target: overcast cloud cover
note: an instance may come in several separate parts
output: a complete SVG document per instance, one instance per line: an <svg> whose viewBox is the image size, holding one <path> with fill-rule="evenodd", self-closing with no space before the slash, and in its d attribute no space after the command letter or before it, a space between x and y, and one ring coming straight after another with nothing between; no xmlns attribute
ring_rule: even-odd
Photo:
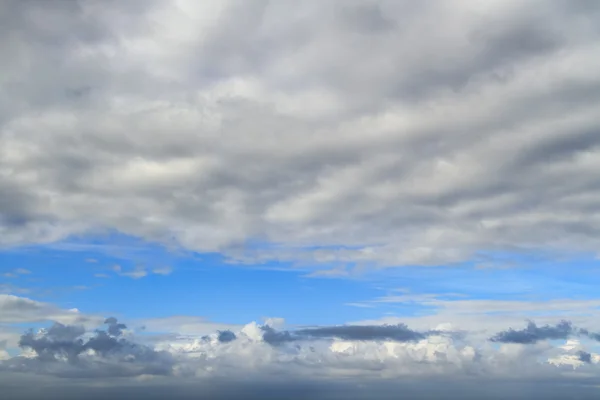
<svg viewBox="0 0 600 400"><path fill-rule="evenodd" d="M276 262L309 269L310 277L342 279L348 276L417 267L525 268L525 260L536 258L551 263L583 257L599 258L600 238L600 2L586 0L336 1L249 0L5 1L0 5L0 251L55 245L68 253L67 241L78 237L78 246L100 246L89 238L115 233L164 246L174 253L217 254L227 263L255 266ZM50 398L173 398L534 398L598 398L600 299L576 299L577 291L553 299L443 298L437 294L395 294L352 304L359 309L408 302L435 309L435 313L348 320L345 325L289 326L281 319L227 323L180 315L139 318L133 325L112 316L121 311L112 304L94 313L39 298L21 283L36 279L26 265L0 265L0 385L11 399ZM115 265L95 274L97 279L167 279L178 270L168 265L128 269ZM480 288L498 291L499 283L489 280ZM85 268L98 262L88 257Z"/></svg>

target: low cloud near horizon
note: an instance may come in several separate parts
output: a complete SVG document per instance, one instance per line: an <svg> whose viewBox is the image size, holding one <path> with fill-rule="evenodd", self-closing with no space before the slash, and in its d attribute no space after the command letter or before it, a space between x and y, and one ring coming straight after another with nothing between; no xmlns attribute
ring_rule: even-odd
<svg viewBox="0 0 600 400"><path fill-rule="evenodd" d="M15 391L15 398L26 398L31 388L16 388L14 383L40 378L42 383L37 389L74 396L85 394L90 397L119 393L148 398L173 390L172 398L226 398L230 396L284 396L286 386L288 398L342 398L347 394L362 399L375 394L381 398L393 398L395 391L406 391L416 398L446 394L450 398L476 398L485 394L489 398L527 398L532 395L564 396L569 393L583 396L595 392L596 379L590 379L600 371L600 356L596 333L564 320L552 325L537 325L532 321L520 324L526 328L509 327L504 331L480 335L481 331L456 330L444 325L425 331L417 331L404 324L349 325L285 328L285 321L269 318L263 325L254 322L229 330L218 330L206 335L167 335L128 328L127 324L112 317L104 318L80 315L80 321L97 321L96 326L70 325L56 322L45 328L21 333L17 341L22 352L0 361L0 381ZM12 303L4 301L3 309L20 308L14 297ZM512 391L495 392L503 384L511 384ZM425 382L434 382L441 386L432 387ZM541 381L546 385L542 388L536 387Z"/></svg>

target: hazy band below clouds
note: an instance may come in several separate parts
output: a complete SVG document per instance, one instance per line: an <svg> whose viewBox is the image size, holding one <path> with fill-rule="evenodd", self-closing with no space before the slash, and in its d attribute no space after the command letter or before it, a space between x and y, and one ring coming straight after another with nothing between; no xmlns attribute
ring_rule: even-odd
<svg viewBox="0 0 600 400"><path fill-rule="evenodd" d="M110 399L153 400L171 399L176 400L276 400L284 399L295 400L395 400L399 399L422 400L444 399L453 400L529 400L533 399L556 400L570 399L587 400L597 399L598 391L594 381L588 378L575 383L563 378L530 380L510 379L491 380L479 377L475 379L456 378L398 379L392 382L383 380L368 381L357 379L306 380L299 378L291 380L257 378L253 380L232 378L224 379L211 379L177 380L171 383L149 380L138 382L128 382L104 380L74 384L70 382L52 380L48 381L30 376L13 373L0 378L3 391L12 400L36 400L41 398L51 400L77 400L81 399L98 400Z"/></svg>

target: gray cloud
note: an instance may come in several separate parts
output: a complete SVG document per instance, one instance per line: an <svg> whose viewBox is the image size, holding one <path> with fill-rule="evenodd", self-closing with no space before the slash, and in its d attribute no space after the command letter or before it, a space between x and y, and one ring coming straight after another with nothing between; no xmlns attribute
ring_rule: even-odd
<svg viewBox="0 0 600 400"><path fill-rule="evenodd" d="M474 0L460 3L395 1L343 2L193 2L171 3L148 1L55 3L10 1L2 4L2 90L0 104L0 246L57 241L72 235L106 229L196 251L219 251L237 261L285 260L306 263L358 262L367 265L445 264L470 259L479 251L597 251L599 243L600 181L598 176L600 84L597 78L600 9L595 2L490 2L484 9ZM254 248L245 244L258 240L267 245Z"/></svg>
<svg viewBox="0 0 600 400"><path fill-rule="evenodd" d="M75 309L67 310L59 308L52 304L40 302L23 297L7 294L0 294L0 323L26 323L46 321L54 321L66 324L94 324L102 321L97 317L81 313Z"/></svg>
<svg viewBox="0 0 600 400"><path fill-rule="evenodd" d="M218 341L222 343L227 343L232 341L236 339L236 334L229 330L225 330L223 331L218 331Z"/></svg>
<svg viewBox="0 0 600 400"><path fill-rule="evenodd" d="M108 325L108 327L107 332L111 335L117 337L122 335L123 329L127 329L127 326L125 324L119 323L115 317L109 317L103 322Z"/></svg>
<svg viewBox="0 0 600 400"><path fill-rule="evenodd" d="M521 330L515 330L511 328L506 331L500 332L493 336L490 340L494 342L508 343L531 344L543 340L549 340L566 339L570 336L577 333L577 331L569 321L562 321L554 326L547 325L541 326L537 326L533 321L529 321L526 328Z"/></svg>
<svg viewBox="0 0 600 400"><path fill-rule="evenodd" d="M69 377L110 376L133 376L147 374L170 375L173 362L171 355L165 352L158 352L147 346L135 343L121 336L125 325L117 322L114 317L109 317L105 322L108 326L108 330L98 330L90 337L83 337L87 330L81 326L72 326L55 323L49 328L39 334L30 331L21 336L19 346L24 349L30 349L37 355L33 359L21 357L12 358L8 362L10 369L20 371L42 371L46 373Z"/></svg>
<svg viewBox="0 0 600 400"><path fill-rule="evenodd" d="M155 348L139 344L123 333L123 326L115 337L107 330L87 331L80 327L57 324L37 334L29 332L21 336L21 345L34 351L34 358L25 354L0 362L0 385L15 398L53 397L60 387L65 398L74 398L84 389L90 398L112 395L145 398L163 397L168 393L171 398L279 398L297 395L301 398L395 398L400 393L411 398L515 398L529 398L546 390L554 396L570 393L588 399L588 385L596 385L597 355L583 350L576 352L577 359L584 363L567 378L563 373L566 364L555 366L544 362L544 357L557 356L559 348L532 345L517 347L503 346L499 351L476 341L467 331L460 339L437 332L417 333L404 326L344 326L307 328L293 331L277 331L267 324L261 328L251 323L239 332L217 331L216 340L191 340L169 335L153 340ZM534 328L538 337L557 337L548 330L559 328L547 326ZM106 318L107 327L121 324L114 318ZM171 344L169 351L159 350L165 340ZM294 342L294 346L271 346L284 343L288 339ZM256 328L264 334L261 340L252 333ZM30 381L35 377L35 384L21 385L16 383ZM492 389L509 386L512 391ZM275 337L268 340L268 334L280 334ZM571 350L565 349L562 355L569 355Z"/></svg>
<svg viewBox="0 0 600 400"><path fill-rule="evenodd" d="M534 321L529 321L526 328L520 330L516 330L512 328L498 333L489 339L493 342L527 344L533 344L545 340L556 340L567 339L570 337L586 337L596 341L600 341L600 333L592 332L585 328L579 328L575 326L569 321L564 320L554 325L548 325L538 326Z"/></svg>
<svg viewBox="0 0 600 400"><path fill-rule="evenodd" d="M591 363L591 354L588 352L583 351L579 351L577 355L578 355L579 360L586 363Z"/></svg>
<svg viewBox="0 0 600 400"><path fill-rule="evenodd" d="M420 340L439 332L419 332L411 330L404 324L398 324L396 325L353 325L325 326L292 330L287 330L279 331L268 325L260 326L264 341L273 345L277 345L289 342L324 339L332 339L334 338L353 341L378 341L385 340L390 341L407 342Z"/></svg>
<svg viewBox="0 0 600 400"><path fill-rule="evenodd" d="M408 341L413 341L423 339L430 333L422 333L411 330L404 324L396 325L362 326L345 325L341 326L320 327L308 329L303 329L295 331L295 333L302 336L318 338L329 338L334 337L346 340L391 340L403 342Z"/></svg>

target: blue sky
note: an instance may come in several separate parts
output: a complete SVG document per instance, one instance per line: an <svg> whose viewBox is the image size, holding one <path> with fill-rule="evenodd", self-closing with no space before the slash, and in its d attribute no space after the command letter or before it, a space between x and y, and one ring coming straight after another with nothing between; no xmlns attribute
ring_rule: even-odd
<svg viewBox="0 0 600 400"><path fill-rule="evenodd" d="M262 389L286 399L301 386L311 398L328 398L329 393L352 393L358 398L390 398L396 393L415 393L429 399L449 392L457 398L488 398L481 387L520 387L509 398L567 396L555 384L586 400L600 385L600 237L600 3L585 1L536 1L287 0L27 1L0 1L0 270L0 387L10 386L14 399L33 399L54 390L71 390L75 399L85 390L100 398L150 398L161 393L213 393L215 398L237 398L252 380L258 398ZM473 385L472 376L490 383Z"/></svg>
<svg viewBox="0 0 600 400"><path fill-rule="evenodd" d="M287 262L267 262L250 265L234 263L218 253L202 254L186 251L178 251L123 235L113 234L106 236L76 238L45 245L17 247L1 251L0 260L4 272L0 282L35 299L51 302L65 308L77 308L88 313L115 314L125 321L167 317L175 315L204 317L214 322L240 324L268 317L281 317L291 325L336 324L393 316L402 317L436 312L434 306L421 304L418 296L426 294L448 301L460 299L541 301L555 299L594 299L600 278L597 260L591 256L559 260L528 255L496 254L494 258L503 262L487 267L471 262L448 266L405 266L398 268L352 273L346 276L314 275L314 267L299 267ZM404 294L407 299L397 303L377 302L381 298ZM325 270L336 267L324 263L316 267ZM518 268L502 265L508 263L518 264Z"/></svg>

